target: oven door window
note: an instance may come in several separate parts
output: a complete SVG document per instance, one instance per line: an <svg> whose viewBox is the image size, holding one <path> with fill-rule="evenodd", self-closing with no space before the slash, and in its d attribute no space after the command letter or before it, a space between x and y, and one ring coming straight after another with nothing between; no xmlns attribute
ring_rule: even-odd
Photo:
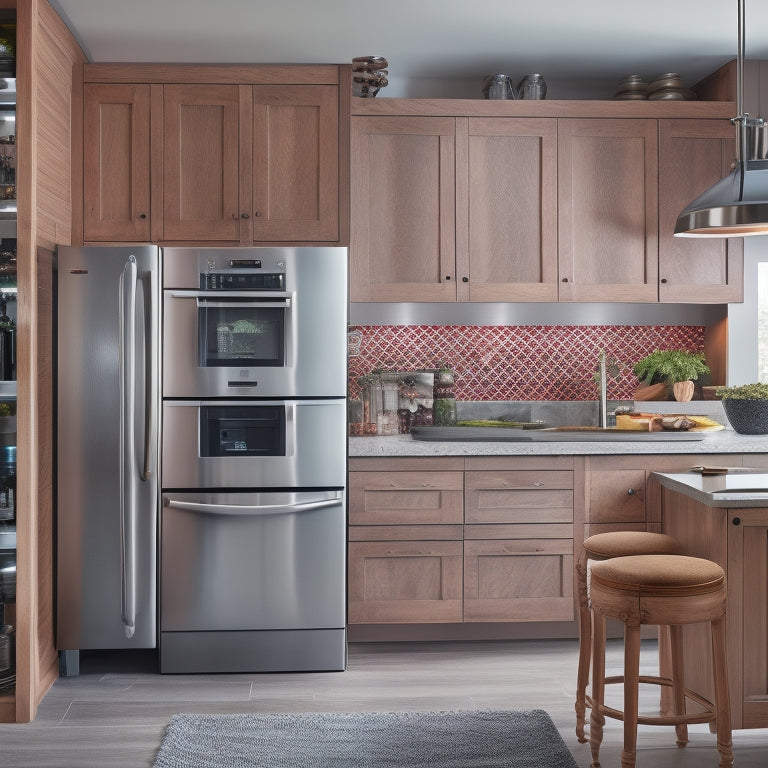
<svg viewBox="0 0 768 768"><path fill-rule="evenodd" d="M274 307L254 306L244 303L224 301L212 302L201 300L198 307L199 355L199 366L204 367L220 366L279 367L285 366L285 325L286 307L281 303Z"/></svg>
<svg viewBox="0 0 768 768"><path fill-rule="evenodd" d="M285 456L286 447L285 430L286 419L285 406L200 406L200 457L222 457Z"/></svg>

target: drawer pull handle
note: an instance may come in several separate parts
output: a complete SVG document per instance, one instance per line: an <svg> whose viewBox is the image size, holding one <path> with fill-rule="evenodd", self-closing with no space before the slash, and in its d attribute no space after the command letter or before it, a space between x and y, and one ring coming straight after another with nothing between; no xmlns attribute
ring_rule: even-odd
<svg viewBox="0 0 768 768"><path fill-rule="evenodd" d="M534 487L543 487L544 485L544 483L539 481L533 483Z"/></svg>
<svg viewBox="0 0 768 768"><path fill-rule="evenodd" d="M630 496L635 495L636 491L634 490L636 489L630 488L627 490L627 494Z"/></svg>

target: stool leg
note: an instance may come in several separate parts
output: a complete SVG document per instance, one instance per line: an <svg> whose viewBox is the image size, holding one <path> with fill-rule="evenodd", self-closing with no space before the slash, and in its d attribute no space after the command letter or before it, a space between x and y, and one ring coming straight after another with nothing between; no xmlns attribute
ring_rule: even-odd
<svg viewBox="0 0 768 768"><path fill-rule="evenodd" d="M669 625L659 625L658 630L659 656L659 677L672 681L671 660L670 630ZM673 713L674 707L671 688L665 684L660 687L660 713L663 715L669 715Z"/></svg>
<svg viewBox="0 0 768 768"><path fill-rule="evenodd" d="M587 740L584 734L586 705L586 690L589 678L590 659L592 640L592 619L588 601L587 586L586 561L580 560L577 566L579 613L579 652L575 709L576 713L576 730L577 740L584 744Z"/></svg>
<svg viewBox="0 0 768 768"><path fill-rule="evenodd" d="M625 628L624 651L624 746L621 756L621 768L635 768L637 735L639 668L640 646L640 626L627 624Z"/></svg>
<svg viewBox="0 0 768 768"><path fill-rule="evenodd" d="M672 667L671 672L675 715L685 715L686 708L685 699L685 680L682 629L681 625L673 625L669 627L670 632ZM685 747L689 740L687 724L681 723L675 726L678 747Z"/></svg>
<svg viewBox="0 0 768 768"><path fill-rule="evenodd" d="M593 612L592 619L592 674L591 705L589 738L592 757L591 768L600 768L599 753L603 735L603 727L605 720L602 710L604 700L605 678L605 661L606 621L605 617Z"/></svg>
<svg viewBox="0 0 768 768"><path fill-rule="evenodd" d="M717 726L717 748L721 758L718 768L731 768L733 760L731 720L727 671L726 640L726 626L725 615L711 621L713 665L716 704Z"/></svg>

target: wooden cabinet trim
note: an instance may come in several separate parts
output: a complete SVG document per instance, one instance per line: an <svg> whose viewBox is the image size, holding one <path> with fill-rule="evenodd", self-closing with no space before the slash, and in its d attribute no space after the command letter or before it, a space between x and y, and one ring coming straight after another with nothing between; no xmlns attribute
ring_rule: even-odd
<svg viewBox="0 0 768 768"><path fill-rule="evenodd" d="M113 64L92 63L83 65L84 82L125 83L247 84L302 85L324 84L339 85L341 65L325 65L321 64L301 65L185 64Z"/></svg>
<svg viewBox="0 0 768 768"><path fill-rule="evenodd" d="M545 471L556 470L573 470L575 457L571 456L493 456L481 457L465 457L465 470L487 470L491 471L504 470L514 471L519 470L541 470Z"/></svg>
<svg viewBox="0 0 768 768"><path fill-rule="evenodd" d="M349 472L372 471L380 472L391 471L395 472L416 471L463 471L465 458L457 457L355 457L349 459Z"/></svg>
<svg viewBox="0 0 768 768"><path fill-rule="evenodd" d="M422 525L364 525L350 524L349 529L349 541L422 541L426 540L455 541L463 541L463 525L426 524Z"/></svg>
<svg viewBox="0 0 768 768"><path fill-rule="evenodd" d="M547 539L568 540L568 552L573 552L574 528L572 510L545 510L548 514L542 522L530 523L495 523L464 524L464 536L465 544L471 540L524 540L523 548L530 546L528 540L535 539ZM552 519L560 516L565 522L558 522Z"/></svg>

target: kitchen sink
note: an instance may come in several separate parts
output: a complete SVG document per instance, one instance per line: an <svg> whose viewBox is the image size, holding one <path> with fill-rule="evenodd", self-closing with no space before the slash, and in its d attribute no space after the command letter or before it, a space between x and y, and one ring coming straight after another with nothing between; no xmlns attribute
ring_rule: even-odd
<svg viewBox="0 0 768 768"><path fill-rule="evenodd" d="M515 442L559 442L563 441L616 442L620 441L643 442L699 441L704 439L706 433L701 431L672 431L668 430L652 432L618 429L614 427L603 428L599 427L565 426L536 429L526 429L518 427L426 426L413 426L411 430L412 439L420 441L478 442L510 441Z"/></svg>

